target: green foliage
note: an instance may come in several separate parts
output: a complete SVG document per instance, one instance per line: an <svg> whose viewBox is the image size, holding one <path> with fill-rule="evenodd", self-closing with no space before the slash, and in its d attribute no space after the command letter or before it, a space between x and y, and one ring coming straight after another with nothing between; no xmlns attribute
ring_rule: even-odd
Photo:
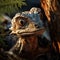
<svg viewBox="0 0 60 60"><path fill-rule="evenodd" d="M0 0L0 14L3 13L8 13L8 14L12 13L16 11L18 11L18 7L22 8L21 7L22 5L26 5L25 0Z"/></svg>

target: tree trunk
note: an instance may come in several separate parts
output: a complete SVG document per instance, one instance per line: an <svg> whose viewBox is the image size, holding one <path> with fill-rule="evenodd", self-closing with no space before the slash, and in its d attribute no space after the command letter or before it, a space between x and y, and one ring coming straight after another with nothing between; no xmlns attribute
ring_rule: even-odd
<svg viewBox="0 0 60 60"><path fill-rule="evenodd" d="M54 41L54 45L55 45L58 52L60 52L60 0L40 0L41 6L43 9L48 20L50 31L52 41Z"/></svg>

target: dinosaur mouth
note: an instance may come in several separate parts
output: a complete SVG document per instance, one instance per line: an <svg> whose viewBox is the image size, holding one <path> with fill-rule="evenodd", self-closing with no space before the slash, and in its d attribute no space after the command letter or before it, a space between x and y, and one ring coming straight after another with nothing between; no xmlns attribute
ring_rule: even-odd
<svg viewBox="0 0 60 60"><path fill-rule="evenodd" d="M30 30L31 31L27 30L29 31L22 30L21 32L21 30L17 33L22 36L29 35L35 35L33 34L38 35L42 35L45 30L45 28L39 28L41 29Z"/></svg>

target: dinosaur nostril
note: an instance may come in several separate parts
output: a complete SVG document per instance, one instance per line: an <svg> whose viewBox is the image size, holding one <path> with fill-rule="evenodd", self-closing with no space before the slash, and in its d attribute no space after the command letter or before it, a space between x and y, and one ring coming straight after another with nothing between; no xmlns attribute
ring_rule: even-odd
<svg viewBox="0 0 60 60"><path fill-rule="evenodd" d="M36 28L40 28L39 27L36 23L35 26Z"/></svg>

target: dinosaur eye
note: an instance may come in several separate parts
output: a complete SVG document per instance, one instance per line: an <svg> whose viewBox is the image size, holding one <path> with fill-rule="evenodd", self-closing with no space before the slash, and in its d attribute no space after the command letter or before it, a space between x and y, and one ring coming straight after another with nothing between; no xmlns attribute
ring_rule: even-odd
<svg viewBox="0 0 60 60"><path fill-rule="evenodd" d="M23 26L24 22L22 19L20 22Z"/></svg>
<svg viewBox="0 0 60 60"><path fill-rule="evenodd" d="M19 23L23 25L25 24L25 21L21 19L20 21L19 19Z"/></svg>

